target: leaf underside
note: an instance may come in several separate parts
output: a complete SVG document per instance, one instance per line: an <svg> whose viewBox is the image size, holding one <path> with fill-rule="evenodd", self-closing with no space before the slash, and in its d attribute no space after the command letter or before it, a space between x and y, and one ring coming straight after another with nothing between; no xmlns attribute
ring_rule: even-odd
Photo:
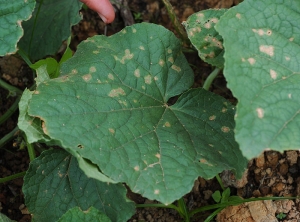
<svg viewBox="0 0 300 222"><path fill-rule="evenodd" d="M172 33L161 26L143 23L128 27L111 37L97 36L91 38L80 44L76 53L73 58L67 61L61 70L63 76L40 84L32 97L29 107L29 115L38 117L42 119L45 133L52 138L61 142L63 147L75 155L80 155L84 158L99 166L102 172L116 182L126 182L133 192L139 193L150 199L156 199L167 205L190 191L197 176L212 178L218 173L226 169L234 169L240 177L246 165L246 160L241 154L233 135L234 122L233 118L235 110L226 100L214 94L201 89L188 90L193 82L193 73L182 53L180 43ZM183 93L174 105L169 105L167 100Z"/></svg>
<svg viewBox="0 0 300 222"><path fill-rule="evenodd" d="M229 10L221 19L216 27L217 31L223 36L225 49L225 66L224 73L228 82L228 86L238 100L236 120L236 138L245 156L250 159L258 155L263 151L269 149L281 151L300 148L300 96L300 25L298 21L300 20L300 1L284 0L268 0L264 1L254 0L248 0Z"/></svg>
<svg viewBox="0 0 300 222"><path fill-rule="evenodd" d="M209 10L204 10L193 14L188 18L186 22L183 23L187 32L189 38L194 47L198 50L199 57L204 61L214 66L221 68L224 66L224 60L223 56L224 52L223 43L223 39L215 29L214 27L218 22L220 18L228 9L207 9Z"/></svg>

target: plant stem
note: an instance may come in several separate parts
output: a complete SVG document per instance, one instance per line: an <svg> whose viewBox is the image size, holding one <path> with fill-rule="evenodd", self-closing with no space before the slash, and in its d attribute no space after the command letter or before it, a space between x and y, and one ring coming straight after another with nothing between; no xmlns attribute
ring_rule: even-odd
<svg viewBox="0 0 300 222"><path fill-rule="evenodd" d="M183 199L184 198L180 198L178 201L178 207L180 211L179 213L185 220L185 222L190 222L189 212L188 211L186 207L186 205Z"/></svg>
<svg viewBox="0 0 300 222"><path fill-rule="evenodd" d="M29 67L30 65L31 67L32 63L29 58L27 54L25 53L23 49L19 47L18 53L26 63Z"/></svg>
<svg viewBox="0 0 300 222"><path fill-rule="evenodd" d="M2 148L5 144L11 140L12 140L16 133L19 129L18 127L15 127L13 130L2 138L1 137L0 144L0 148Z"/></svg>
<svg viewBox="0 0 300 222"><path fill-rule="evenodd" d="M175 11L173 10L173 6L171 4L169 0L162 0L168 12L168 14L176 31L180 37L183 42L188 45L190 45L190 42L184 29L183 28L183 27L179 21L177 16L176 15Z"/></svg>
<svg viewBox="0 0 300 222"><path fill-rule="evenodd" d="M12 175L7 177L1 178L0 179L0 183L4 183L9 181L15 179L23 177L26 173L26 171L23 172L15 174Z"/></svg>
<svg viewBox="0 0 300 222"><path fill-rule="evenodd" d="M223 208L219 208L217 209L211 214L206 218L204 222L210 222L218 213L222 211L225 207L221 207Z"/></svg>
<svg viewBox="0 0 300 222"><path fill-rule="evenodd" d="M300 197L260 197L258 198L243 199L239 200L231 201L228 202L215 204L201 207L194 210L190 212L189 213L190 218L197 213L214 209L230 206L233 206L248 202L250 202L262 200L280 200L291 199L295 199L300 198Z"/></svg>
<svg viewBox="0 0 300 222"><path fill-rule="evenodd" d="M18 108L18 104L19 102L21 97L19 96L12 105L0 118L0 125L6 121L17 109Z"/></svg>
<svg viewBox="0 0 300 222"><path fill-rule="evenodd" d="M220 185L222 190L223 190L224 192L225 188L223 184L222 180L218 174L217 173L216 178L217 180Z"/></svg>
<svg viewBox="0 0 300 222"><path fill-rule="evenodd" d="M14 93L15 94L20 95L22 94L22 90L19 89L7 83L1 79L0 80L0 86L3 88L7 89L10 93Z"/></svg>
<svg viewBox="0 0 300 222"><path fill-rule="evenodd" d="M203 85L203 89L208 90L209 90L210 87L213 81L219 73L221 70L222 69L216 68L209 74L209 75L205 81Z"/></svg>
<svg viewBox="0 0 300 222"><path fill-rule="evenodd" d="M34 148L32 144L28 142L26 135L24 133L24 136L23 136L26 142L28 153L29 154L30 162L34 160L36 158L36 154Z"/></svg>

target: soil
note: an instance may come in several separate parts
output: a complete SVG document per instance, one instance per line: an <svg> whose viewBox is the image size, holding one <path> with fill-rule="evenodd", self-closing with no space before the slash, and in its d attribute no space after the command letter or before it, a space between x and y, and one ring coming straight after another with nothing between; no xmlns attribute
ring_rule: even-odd
<svg viewBox="0 0 300 222"><path fill-rule="evenodd" d="M247 171L242 180L237 181L232 173L227 171L222 173L221 177L225 185L230 187L232 194L245 198L271 196L300 196L300 153L296 151L289 151L282 154L277 152L269 151L262 154L257 158L249 162ZM82 10L83 20L72 29L74 36L70 47L75 51L78 44L83 40L97 34L111 35L121 30L127 24L134 22L150 22L162 25L175 32L162 2L157 0L115 0L116 6L116 19L111 25L105 25L100 19L96 13L88 9ZM238 206L228 207L216 217L217 221L290 221L300 221L300 200L285 200L283 201L258 201ZM26 208L22 191L23 180L20 178L0 185L0 212L17 221L30 221L31 217ZM29 163L29 158L25 149L21 146L18 132L14 139L0 149L0 177L4 177L27 170ZM0 57L0 75L1 79L22 90L33 85L33 78L32 71L18 56ZM208 181L198 177L191 192L183 197L189 210L215 203L211 195L217 190L221 190L219 183L214 179ZM238 0L187 0L183 1L171 0L174 10L181 21L185 21L192 13L209 8L228 8L238 4ZM158 208L139 208L129 221L134 222L140 221L155 222L173 222L182 220L174 210ZM212 70L210 66L200 60L196 52L191 52L185 54L195 73L195 81L193 87L202 86L203 82ZM220 74L213 84L210 90L224 97L233 103L237 102L226 85L224 77ZM0 116L16 101L16 97L9 96L7 91L0 87ZM15 128L17 123L18 112L15 112L9 119L0 126L0 139ZM129 191L127 196L137 203L153 203L153 202ZM199 215L195 215L192 221L203 221L212 212L206 212ZM125 8L117 4L118 2L129 3ZM275 216L285 214L284 219L279 219Z"/></svg>

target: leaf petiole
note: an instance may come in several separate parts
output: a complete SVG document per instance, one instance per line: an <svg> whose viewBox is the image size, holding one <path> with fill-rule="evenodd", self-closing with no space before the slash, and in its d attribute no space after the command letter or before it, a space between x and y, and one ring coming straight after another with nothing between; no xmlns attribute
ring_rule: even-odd
<svg viewBox="0 0 300 222"><path fill-rule="evenodd" d="M13 175L2 178L0 178L0 183L4 183L15 179L23 177L26 173L26 171L22 172L16 174L13 174Z"/></svg>

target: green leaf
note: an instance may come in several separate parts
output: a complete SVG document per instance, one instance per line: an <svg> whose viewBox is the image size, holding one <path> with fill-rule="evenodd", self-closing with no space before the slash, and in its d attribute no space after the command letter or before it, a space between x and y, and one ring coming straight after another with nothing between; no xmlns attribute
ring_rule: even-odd
<svg viewBox="0 0 300 222"><path fill-rule="evenodd" d="M167 205L190 191L197 177L211 178L226 169L234 169L240 177L246 166L246 161L239 150L233 135L234 122L233 118L235 110L226 100L214 94L202 89L196 89L190 90L183 94L173 106L168 104L169 99L186 91L193 84L193 73L181 51L181 45L178 39L172 33L161 26L145 23L128 27L111 37L101 36L96 36L79 45L76 54L60 69L63 76L45 82L39 85L30 103L29 115L41 118L48 136L61 142L62 146L74 155L78 154L100 167L101 172L117 182L126 182L133 192L139 193L150 199L156 199Z"/></svg>
<svg viewBox="0 0 300 222"><path fill-rule="evenodd" d="M228 202L232 202L237 201L238 202L243 200L241 197L237 196L229 196L228 198Z"/></svg>
<svg viewBox="0 0 300 222"><path fill-rule="evenodd" d="M58 74L57 70L59 67L59 65L57 61L53 58L45 58L47 59L40 60L37 62L31 65L30 68L37 70L39 68L44 65L46 66L47 71L48 75L52 78L54 78L58 77L57 72Z"/></svg>
<svg viewBox="0 0 300 222"><path fill-rule="evenodd" d="M208 9L195 13L188 18L187 21L183 22L189 38L194 47L198 50L199 57L204 61L214 66L221 68L224 66L224 60L223 56L224 52L223 45L223 40L214 27L218 23L219 19L228 9Z"/></svg>
<svg viewBox="0 0 300 222"><path fill-rule="evenodd" d="M75 207L67 211L58 221L59 222L68 222L81 221L104 222L111 222L111 220L104 214L100 212L100 211L93 207L90 207L88 210L84 211L79 208L80 207Z"/></svg>
<svg viewBox="0 0 300 222"><path fill-rule="evenodd" d="M213 200L217 203L219 203L221 201L222 195L221 197L221 193L218 189L217 191L215 191L212 195Z"/></svg>
<svg viewBox="0 0 300 222"><path fill-rule="evenodd" d="M24 30L25 30L23 38L20 41L18 46L24 50L32 60L40 59L46 56L55 54L62 44L62 41L66 40L70 36L71 30L71 26L77 24L81 18L79 14L82 4L77 0L42 0L37 2L32 18L28 21L23 23Z"/></svg>
<svg viewBox="0 0 300 222"><path fill-rule="evenodd" d="M80 207L81 210L86 211L92 206L109 216L114 221L125 221L131 217L134 213L134 206L133 202L129 202L126 197L126 188L121 184L114 184L104 183L93 179L87 178L83 172L79 168L76 159L63 150L56 150L44 151L40 156L30 163L30 166L24 178L23 192L25 196L25 203L29 210L33 215L34 221L39 221L48 222L57 221L65 212L74 207Z"/></svg>
<svg viewBox="0 0 300 222"><path fill-rule="evenodd" d="M221 203L228 202L228 200L230 196L230 192L231 194L230 189L229 187L225 189L222 193Z"/></svg>
<svg viewBox="0 0 300 222"><path fill-rule="evenodd" d="M72 57L73 53L70 47L71 40L71 36L70 36L67 41L67 45L64 53L62 56L60 62L59 60L59 65L60 65L64 62L68 60L68 59Z"/></svg>
<svg viewBox="0 0 300 222"><path fill-rule="evenodd" d="M236 119L236 139L240 145L244 155L249 159L259 155L262 151L270 149L282 152L285 150L295 149L299 149L300 145L300 113L299 109L300 99L300 68L299 64L300 58L300 2L289 0L285 1L279 0L248 0L231 9L224 15L216 26L217 30L224 37L225 55L225 66L224 73L228 82L228 86L238 100Z"/></svg>
<svg viewBox="0 0 300 222"><path fill-rule="evenodd" d="M3 56L7 54L11 54L17 52L17 43L23 34L23 30L21 24L22 21L29 19L31 15L35 5L35 0L26 0L28 1L20 0L16 0L10 1L4 0L0 0L0 56Z"/></svg>
<svg viewBox="0 0 300 222"><path fill-rule="evenodd" d="M19 129L20 129L26 133L26 136L29 143L39 142L38 141L46 143L51 141L51 139L44 133L42 127L41 129L42 124L41 120L38 118L30 116L27 114L29 102L31 100L33 92L27 89L25 89L20 100L19 105L19 112L18 125Z"/></svg>
<svg viewBox="0 0 300 222"><path fill-rule="evenodd" d="M84 171L87 177L88 176L89 178L93 178L103 182L113 183L117 183L116 182L112 180L100 172L98 166L92 163L88 160L83 158L77 153L74 155L74 152L73 155L76 157L79 165L80 169Z"/></svg>
<svg viewBox="0 0 300 222"><path fill-rule="evenodd" d="M7 216L1 213L0 214L0 222L16 222L14 220L10 220Z"/></svg>

